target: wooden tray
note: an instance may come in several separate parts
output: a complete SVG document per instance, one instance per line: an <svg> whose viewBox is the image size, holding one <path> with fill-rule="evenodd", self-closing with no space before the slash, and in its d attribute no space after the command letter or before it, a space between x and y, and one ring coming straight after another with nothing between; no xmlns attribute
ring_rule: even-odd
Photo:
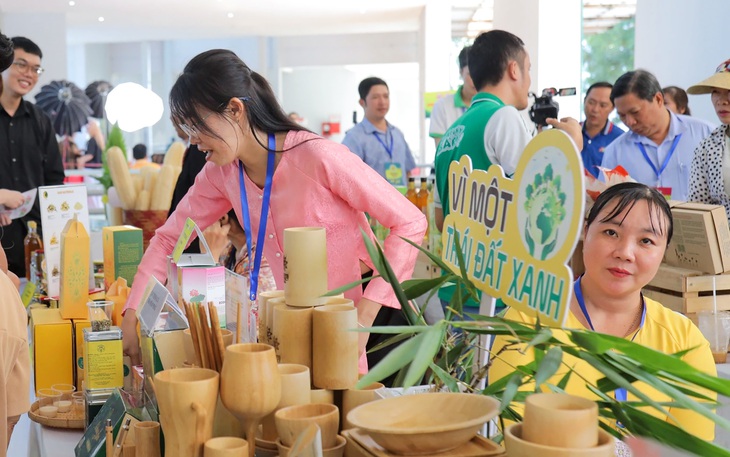
<svg viewBox="0 0 730 457"><path fill-rule="evenodd" d="M502 456L506 455L504 448L492 441L477 435L470 441L455 449L441 453L429 455L419 455L419 457L463 457ZM371 437L359 429L351 429L343 432L343 435L349 440L353 440L371 455L375 457L404 457L397 454L390 453L373 441Z"/></svg>
<svg viewBox="0 0 730 457"><path fill-rule="evenodd" d="M62 413L60 411L55 418L50 418L40 415L38 411L41 405L41 399L32 404L28 416L32 421L51 427L69 429L79 429L83 430L85 427L85 420L83 412L80 416L74 412L73 405L71 411ZM44 406L47 403L43 403Z"/></svg>

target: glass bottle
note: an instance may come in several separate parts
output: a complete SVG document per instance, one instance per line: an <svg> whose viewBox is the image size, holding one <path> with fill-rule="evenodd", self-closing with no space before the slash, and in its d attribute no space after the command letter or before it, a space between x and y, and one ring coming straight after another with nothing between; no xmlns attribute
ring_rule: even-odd
<svg viewBox="0 0 730 457"><path fill-rule="evenodd" d="M417 193L415 186L415 177L409 177L409 179L407 187L407 191L405 195L408 200L415 205L418 206Z"/></svg>
<svg viewBox="0 0 730 457"><path fill-rule="evenodd" d="M37 223L31 220L27 222L28 230L26 237L24 239L25 267L26 275L26 279L31 280L31 270L30 266L32 253L37 250L43 249L43 243L37 231Z"/></svg>

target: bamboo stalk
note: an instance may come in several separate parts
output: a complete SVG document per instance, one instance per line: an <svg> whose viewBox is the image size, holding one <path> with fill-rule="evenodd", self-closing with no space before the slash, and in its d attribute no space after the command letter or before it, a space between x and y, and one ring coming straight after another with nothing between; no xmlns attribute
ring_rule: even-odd
<svg viewBox="0 0 730 457"><path fill-rule="evenodd" d="M212 344L212 340L210 330L208 323L208 319L207 314L205 310L205 305L201 303L198 307L198 312L200 319L200 327L203 334L203 338L205 346L208 365L206 368L217 370Z"/></svg>
<svg viewBox="0 0 730 457"><path fill-rule="evenodd" d="M214 315L217 319L217 314L215 306L212 302L207 302L207 311L210 318L211 346L216 366L216 371L221 371L222 363L220 358L220 354L218 345L218 341L216 335L216 323L213 321Z"/></svg>
<svg viewBox="0 0 730 457"><path fill-rule="evenodd" d="M199 338L199 335L197 321L197 316L193 313L191 305L183 300L181 300L183 306L185 310L186 316L188 320L196 359L196 363L199 367L204 368L203 360Z"/></svg>
<svg viewBox="0 0 730 457"><path fill-rule="evenodd" d="M225 348L222 336L217 310L213 302L209 302L208 304L214 338L216 340L216 344L218 351L218 362L219 360L221 371L224 358Z"/></svg>
<svg viewBox="0 0 730 457"><path fill-rule="evenodd" d="M106 420L105 428L106 436L105 435L106 443L106 456L112 456L113 454L114 441L113 438L113 429L111 419Z"/></svg>

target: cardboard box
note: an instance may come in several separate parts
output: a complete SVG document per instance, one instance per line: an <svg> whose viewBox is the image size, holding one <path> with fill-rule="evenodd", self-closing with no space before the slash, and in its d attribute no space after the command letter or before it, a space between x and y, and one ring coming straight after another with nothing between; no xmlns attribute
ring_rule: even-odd
<svg viewBox="0 0 730 457"><path fill-rule="evenodd" d="M104 263L104 277L105 291L119 276L127 280L127 284L131 287L135 275L143 254L143 234L142 229L132 226L127 225L121 226L102 227L102 232Z"/></svg>
<svg viewBox="0 0 730 457"><path fill-rule="evenodd" d="M68 221L61 235L61 271L59 305L62 317L66 319L84 319L89 313L86 305L89 300L90 254L90 238L84 226L78 219L74 218Z"/></svg>
<svg viewBox="0 0 730 457"><path fill-rule="evenodd" d="M225 268L221 266L178 266L178 284L179 298L190 303L204 303L213 302L217 310L220 326L226 328L226 319Z"/></svg>
<svg viewBox="0 0 730 457"><path fill-rule="evenodd" d="M717 274L730 271L730 230L724 206L695 203L671 202L674 225L673 238L665 254L664 262L668 265L702 271L711 274Z"/></svg>
<svg viewBox="0 0 730 457"><path fill-rule="evenodd" d="M35 389L50 388L53 384L60 383L73 384L74 380L73 333L71 321L63 319L59 309L43 308L32 308L31 313L31 319L32 331L31 335Z"/></svg>
<svg viewBox="0 0 730 457"><path fill-rule="evenodd" d="M120 327L113 327L107 331L93 331L89 328L84 330L85 378L85 386L86 390L122 388L124 384L122 338L122 333Z"/></svg>
<svg viewBox="0 0 730 457"><path fill-rule="evenodd" d="M75 319L72 321L73 325L74 351L75 383L77 391L81 391L82 389L84 378L84 344L83 329L91 326L89 319Z"/></svg>

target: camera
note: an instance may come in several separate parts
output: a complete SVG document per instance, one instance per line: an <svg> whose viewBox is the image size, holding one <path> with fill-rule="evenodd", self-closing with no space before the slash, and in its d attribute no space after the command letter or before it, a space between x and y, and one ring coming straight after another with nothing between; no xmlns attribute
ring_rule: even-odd
<svg viewBox="0 0 730 457"><path fill-rule="evenodd" d="M538 126L547 126L546 118L558 118L559 104L552 98L555 96L559 96L576 95L576 88L564 88L560 89L550 88L543 89L542 94L539 98L533 93L529 93L535 100L529 111L530 119Z"/></svg>

